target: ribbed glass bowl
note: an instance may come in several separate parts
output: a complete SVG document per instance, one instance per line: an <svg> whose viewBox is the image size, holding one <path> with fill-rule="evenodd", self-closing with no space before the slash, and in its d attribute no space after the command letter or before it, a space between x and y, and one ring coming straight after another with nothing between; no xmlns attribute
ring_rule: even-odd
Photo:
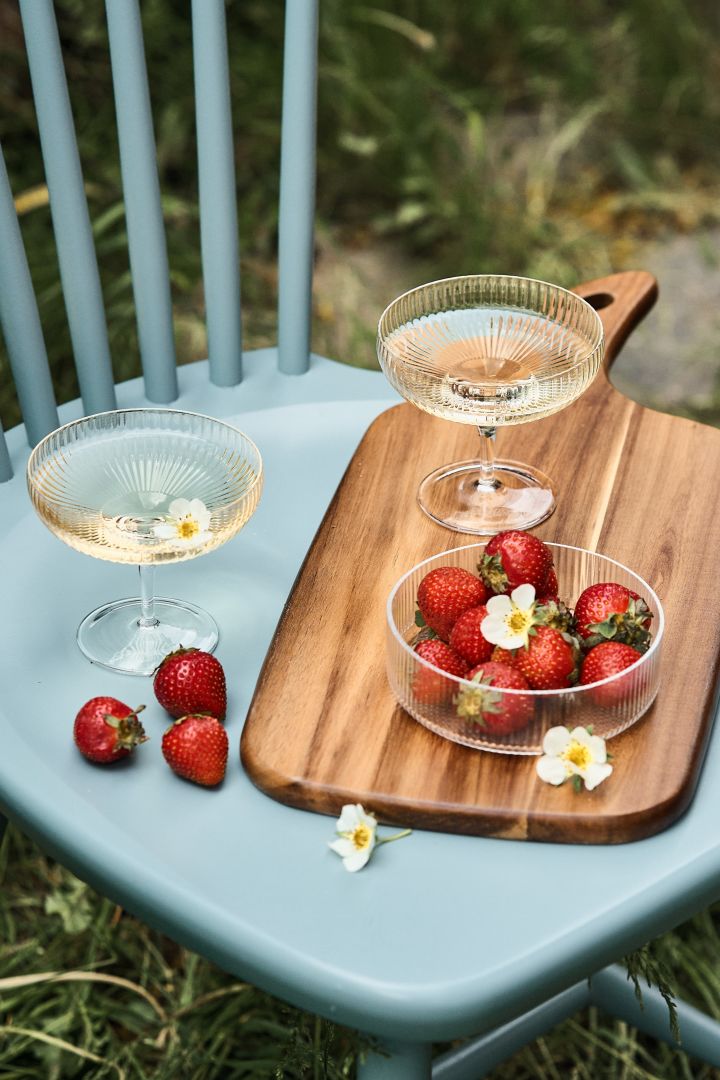
<svg viewBox="0 0 720 1080"><path fill-rule="evenodd" d="M256 509L263 486L262 460L256 445L239 429L208 416L163 407L109 411L71 422L48 435L31 453L27 469L28 488L36 511L48 529L73 548L94 557L118 563L155 564L185 560L204 554L226 542L245 525ZM198 544L162 536L157 528L165 522L170 505L177 499L200 500L210 516L209 525Z"/></svg>
<svg viewBox="0 0 720 1080"><path fill-rule="evenodd" d="M623 672L601 682L559 690L496 690L501 695L524 696L532 701L532 715L525 727L509 734L493 734L475 722L458 716L454 698L475 684L447 674L420 657L413 649L419 634L415 621L417 589L424 576L438 566L461 567L475 574L486 545L474 544L436 554L410 569L394 586L387 601L387 670L391 688L400 705L426 728L443 737L476 749L512 754L540 754L545 731L556 725L592 727L594 733L608 739L626 730L648 711L658 692L664 623L663 607L654 591L641 577L611 558L579 548L551 543L561 599L572 608L583 590L595 583L614 581L639 594L646 601L653 616L651 626L652 640L649 650Z"/></svg>

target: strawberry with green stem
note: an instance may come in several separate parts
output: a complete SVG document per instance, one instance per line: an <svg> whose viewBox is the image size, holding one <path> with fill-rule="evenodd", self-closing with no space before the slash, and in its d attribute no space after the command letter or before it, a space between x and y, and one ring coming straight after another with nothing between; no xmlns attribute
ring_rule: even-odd
<svg viewBox="0 0 720 1080"><path fill-rule="evenodd" d="M519 530L510 530L496 534L487 544L484 555L478 567L479 574L488 589L495 594L508 594L521 584L532 584L539 596L550 596L557 588L557 579L554 575L552 551L549 547L532 534Z"/></svg>
<svg viewBox="0 0 720 1080"><path fill-rule="evenodd" d="M142 705L134 709L112 697L98 696L85 703L76 715L73 732L76 746L86 759L99 764L109 764L129 756L137 745L148 740L138 715L146 706Z"/></svg>
<svg viewBox="0 0 720 1080"><path fill-rule="evenodd" d="M579 597L575 607L575 622L576 632L586 648L611 640L631 646L644 653L650 645L650 623L652 615L645 600L633 591L616 582L601 582L586 588Z"/></svg>
<svg viewBox="0 0 720 1080"><path fill-rule="evenodd" d="M492 735L505 735L525 728L533 716L534 702L531 694L500 692L504 690L520 691L529 689L528 682L520 672L511 666L488 661L471 670L465 677L475 685L463 688L454 699L457 716L461 719L471 721Z"/></svg>

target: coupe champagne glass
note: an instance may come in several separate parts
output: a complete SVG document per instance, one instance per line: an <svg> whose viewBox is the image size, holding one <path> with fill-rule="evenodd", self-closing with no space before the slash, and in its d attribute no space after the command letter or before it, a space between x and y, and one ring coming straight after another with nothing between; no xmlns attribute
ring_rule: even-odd
<svg viewBox="0 0 720 1080"><path fill-rule="evenodd" d="M474 275L445 279L422 285L398 297L386 308L379 321L377 351L385 375L402 396L427 413L459 423L478 426L481 438L479 458L442 465L421 482L417 499L424 512L441 525L460 532L487 536L508 529L527 529L548 518L556 505L550 480L539 469L513 460L494 460L496 428L544 418L566 407L586 389L599 369L604 349L603 325L596 311L576 294L549 283L521 277L494 275Z"/></svg>
<svg viewBox="0 0 720 1080"><path fill-rule="evenodd" d="M64 542L79 551L99 559L140 566L140 597L107 603L88 614L78 627L77 640L81 651L94 663L119 673L151 675L167 653L182 646L212 651L219 640L217 625L209 613L186 601L154 597L154 565L191 559L215 549L235 535L249 520L259 501L263 480L262 460L255 444L236 428L209 417L177 410L153 408L110 411L72 422L49 434L35 447L28 462L27 479L32 502L43 523Z"/></svg>

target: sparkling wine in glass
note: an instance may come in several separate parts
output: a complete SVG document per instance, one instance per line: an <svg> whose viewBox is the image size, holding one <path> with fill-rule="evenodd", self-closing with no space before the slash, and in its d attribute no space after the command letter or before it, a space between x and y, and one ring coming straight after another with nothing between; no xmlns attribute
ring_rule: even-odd
<svg viewBox="0 0 720 1080"><path fill-rule="evenodd" d="M86 615L77 631L79 648L92 662L118 672L151 675L166 654L182 646L213 651L218 639L218 628L210 613L185 601L153 597L154 565L199 557L226 542L246 524L258 504L263 482L262 460L254 443L238 429L212 418L176 410L152 408L110 411L74 421L49 434L31 453L27 470L28 487L35 508L45 525L68 545L95 558L140 566L140 597L109 602Z"/></svg>
<svg viewBox="0 0 720 1080"><path fill-rule="evenodd" d="M598 371L603 356L604 336L601 320L591 305L572 292L551 284L526 278L495 275L474 275L436 281L411 290L393 301L381 316L378 331L378 357L387 378L402 396L424 411L455 422L477 426L481 436L481 454L477 459L440 466L422 481L417 497L421 507L434 521L457 531L488 536L507 529L526 529L548 518L556 505L549 478L534 467L511 460L494 460L494 442L497 428L544 418L566 407L586 389Z"/></svg>

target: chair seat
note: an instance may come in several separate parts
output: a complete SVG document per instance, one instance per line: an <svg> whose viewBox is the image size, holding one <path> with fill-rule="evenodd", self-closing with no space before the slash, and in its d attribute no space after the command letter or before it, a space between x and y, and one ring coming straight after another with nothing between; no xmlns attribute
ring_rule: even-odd
<svg viewBox="0 0 720 1080"><path fill-rule="evenodd" d="M8 815L72 870L133 913L229 970L286 999L342 1022L383 1035L428 1041L489 1029L531 1007L704 906L717 895L720 867L715 793L720 783L720 742L712 738L697 796L685 816L667 831L642 842L611 847L514 843L418 831L409 839L378 851L366 871L350 876L327 846L334 833L333 819L284 807L261 794L243 773L237 751L242 724L272 634L306 550L359 439L372 419L395 401L383 376L316 358L304 378L277 374L274 350L246 355L244 383L232 390L209 386L204 363L180 369L181 395L176 406L230 419L257 441L266 465L266 487L258 511L239 536L209 556L158 569L157 591L206 605L221 626L218 654L228 673L231 758L225 783L213 792L177 780L162 761L159 743L167 722L147 680L118 676L90 666L75 647L75 627L86 612L102 602L136 592L133 569L86 558L60 543L39 522L26 495L21 432L8 435L16 477L0 488L0 509L5 631L0 657L2 753L0 757L0 800ZM96 694L111 694L133 705L146 702L145 728L152 741L128 762L106 769L88 767L72 745L72 722L79 705ZM139 380L118 387L119 407L145 406ZM82 414L77 402L63 408L63 421Z"/></svg>

